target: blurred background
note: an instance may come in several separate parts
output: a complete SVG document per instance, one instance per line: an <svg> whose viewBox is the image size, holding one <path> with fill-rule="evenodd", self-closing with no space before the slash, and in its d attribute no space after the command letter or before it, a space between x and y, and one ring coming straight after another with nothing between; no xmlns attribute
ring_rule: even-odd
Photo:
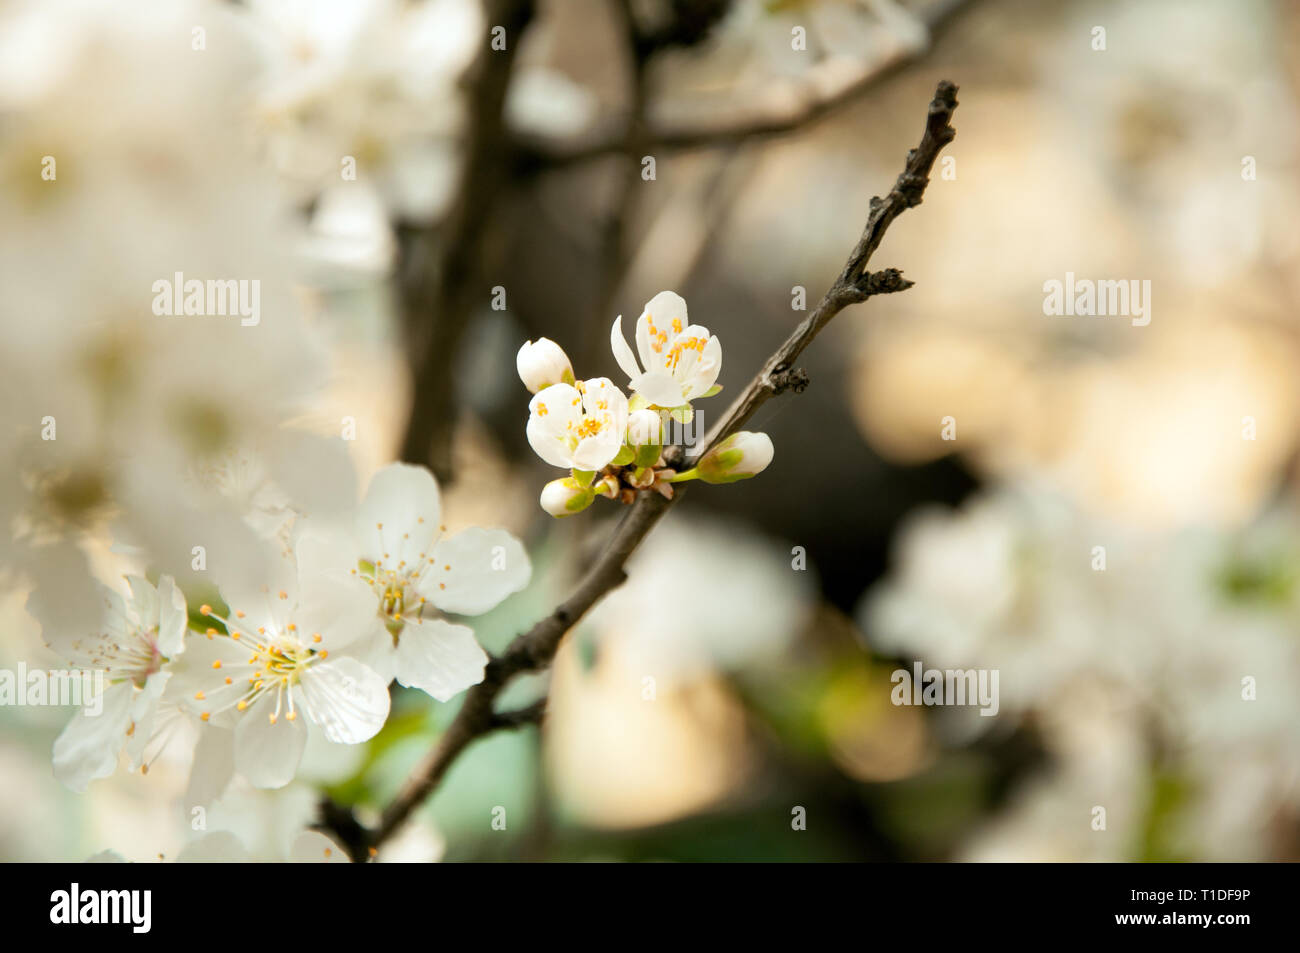
<svg viewBox="0 0 1300 953"><path fill-rule="evenodd" d="M319 436L356 423L342 461L312 445L283 453L280 483L342 499L393 458L428 464L442 481L448 526L506 526L527 543L534 581L475 626L483 645L498 651L561 600L622 513L608 505L559 523L539 510L536 493L554 474L526 446L527 395L513 369L519 344L546 335L568 350L579 376L621 378L608 347L609 324L668 288L723 342L722 395L695 408L706 428L769 355L826 290L919 134L937 80L958 83L957 133L919 206L893 224L872 265L901 268L916 287L846 310L802 357L811 386L767 403L750 425L773 436L775 462L754 481L692 490L632 559L629 579L571 633L549 674L512 686L507 702L552 696L545 728L497 734L471 748L382 860L1300 860L1300 576L1298 275L1300 8L1283 0L474 0L186 3L0 3L0 210L6 462L0 516L49 515L46 534L1 545L0 666L52 664L27 594L50 586L70 612L76 583L176 546L175 526L241 524L225 507L174 488L159 474L213 434L263 447L280 420ZM190 748L167 749L144 777L122 771L75 796L52 777L49 750L70 711L0 706L0 859L76 861L111 847L134 861L174 856L192 834L184 806ZM275 855L327 797L372 819L457 709L394 684L393 717L368 745L311 751L297 782L275 793L235 788L211 808L209 823ZM120 304L132 282L169 274L184 269L262 276L263 314L255 344L236 334L159 340ZM892 705L891 672L915 665L999 671L1000 712ZM71 435L58 484L32 480L14 422L130 401L129 426ZM1044 314L1045 282L1076 278L1150 281L1149 318ZM45 154L69 155L56 200L30 183ZM177 576L194 602L204 583Z"/></svg>

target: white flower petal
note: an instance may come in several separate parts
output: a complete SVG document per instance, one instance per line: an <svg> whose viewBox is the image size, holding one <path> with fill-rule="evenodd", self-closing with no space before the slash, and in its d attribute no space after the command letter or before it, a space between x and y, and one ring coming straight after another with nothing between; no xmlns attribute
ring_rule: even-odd
<svg viewBox="0 0 1300 953"><path fill-rule="evenodd" d="M653 335L650 328L653 322L647 312L643 312L637 322L635 332L635 341L642 368L662 367L662 346L657 337L658 325L655 325L656 331Z"/></svg>
<svg viewBox="0 0 1300 953"><path fill-rule="evenodd" d="M104 611L102 626L104 633L112 636L119 641L129 638L135 626L135 622L129 615L126 602L118 592L106 588L102 590L104 605ZM78 634L77 638L81 638L83 634Z"/></svg>
<svg viewBox="0 0 1300 953"><path fill-rule="evenodd" d="M349 859L345 851L336 843L324 834L317 831L304 831L294 840L288 859L289 863L350 863Z"/></svg>
<svg viewBox="0 0 1300 953"><path fill-rule="evenodd" d="M226 686L223 679L228 676L233 679L246 678L252 669L248 664L250 649L239 642L224 635L215 635L210 638L202 634L192 633L186 636L186 650L177 661L168 667L171 677L167 685L166 697L168 701L180 704L198 714L208 711L219 711L223 705L232 705L243 689L234 685ZM201 691L208 697L200 699L194 696Z"/></svg>
<svg viewBox="0 0 1300 953"><path fill-rule="evenodd" d="M300 637L310 641L310 647L336 652L368 633L378 608L376 594L360 575L339 569L311 575L302 580L302 606L293 613ZM319 642L315 641L316 634L321 637Z"/></svg>
<svg viewBox="0 0 1300 953"><path fill-rule="evenodd" d="M203 725L195 749L184 803L193 806L207 806L222 796L230 782L235 771L234 756L234 731L210 725Z"/></svg>
<svg viewBox="0 0 1300 953"><path fill-rule="evenodd" d="M622 332L621 315L616 318L611 330L611 347L617 363L620 368L630 380L639 376L641 371L636 362L635 357Z"/></svg>
<svg viewBox="0 0 1300 953"><path fill-rule="evenodd" d="M307 728L301 716L291 720L287 716L287 703L273 724L269 717L275 712L277 701L274 693L267 693L242 715L235 730L234 749L235 767L254 787L271 789L283 787L294 778L306 744Z"/></svg>
<svg viewBox="0 0 1300 953"><path fill-rule="evenodd" d="M423 690L439 701L446 701L473 685L482 681L488 657L475 639L471 628L438 620L405 627L398 642L396 678L401 684Z"/></svg>
<svg viewBox="0 0 1300 953"><path fill-rule="evenodd" d="M451 537L441 539L434 547L433 564L422 577L421 593L440 610L465 615L477 615L490 610L511 594L525 588L531 576L531 567L527 554L519 540L504 530L473 527Z"/></svg>
<svg viewBox="0 0 1300 953"><path fill-rule="evenodd" d="M159 617L158 648L163 655L173 660L183 652L185 645L185 634L188 622L186 600L170 575L163 575L160 579L158 587L159 607Z"/></svg>
<svg viewBox="0 0 1300 953"><path fill-rule="evenodd" d="M295 509L315 515L344 512L351 509L357 497L356 474L347 450L347 443L336 438L288 429L280 431L266 458L266 466L274 476L276 485L293 501Z"/></svg>
<svg viewBox="0 0 1300 953"><path fill-rule="evenodd" d="M126 732L130 723L130 711L134 693L133 684L125 681L108 687L101 695L103 709L98 715L91 715L85 706L77 712L53 744L53 765L55 776L66 786L77 793L84 792L91 780L110 776L115 771L120 754L127 740Z"/></svg>
<svg viewBox="0 0 1300 953"><path fill-rule="evenodd" d="M572 458L567 435L556 434L543 418L531 416L526 427L526 434L529 444L542 460L549 465L566 468L572 466Z"/></svg>
<svg viewBox="0 0 1300 953"><path fill-rule="evenodd" d="M647 371L663 367L669 341L689 325L686 303L682 297L671 291L663 291L647 302L637 327L637 342L643 366Z"/></svg>
<svg viewBox="0 0 1300 953"><path fill-rule="evenodd" d="M304 521L303 529L294 545L294 552L297 562L300 579L340 569L350 571L358 568L359 558L363 555L361 545L353 534L333 525L328 526L312 521Z"/></svg>
<svg viewBox="0 0 1300 953"><path fill-rule="evenodd" d="M298 600L298 575L294 561L285 555L274 557L259 581L248 578L233 578L222 581L220 592L231 613L244 612L246 617L238 621L246 630L262 627L283 631L291 620L291 614Z"/></svg>
<svg viewBox="0 0 1300 953"><path fill-rule="evenodd" d="M581 393L572 385L562 383L552 385L541 390L530 399L529 408L530 415L538 417L549 432L562 434L566 432L570 421L575 423L581 418Z"/></svg>
<svg viewBox="0 0 1300 953"><path fill-rule="evenodd" d="M597 471L606 466L621 449L623 444L622 432L614 428L608 428L600 433L581 440L572 455L572 466L580 470Z"/></svg>
<svg viewBox="0 0 1300 953"><path fill-rule="evenodd" d="M234 834L226 831L217 831L200 836L184 847L176 857L176 863L250 863L253 859Z"/></svg>
<svg viewBox="0 0 1300 953"><path fill-rule="evenodd" d="M574 380L571 362L560 346L550 339L544 337L535 342L527 341L519 350L516 357L516 366L521 380L530 392L536 393L554 384Z"/></svg>
<svg viewBox="0 0 1300 953"><path fill-rule="evenodd" d="M684 383L692 377L710 338L707 328L700 326L690 326L672 337L665 353L665 369L669 370L677 381ZM672 352L677 352L676 362L672 361ZM700 351L695 349L695 341L699 342Z"/></svg>
<svg viewBox="0 0 1300 953"><path fill-rule="evenodd" d="M608 378L601 377L585 380L582 402L586 415L599 417L602 413L609 413L617 420L626 418L627 400L621 389Z"/></svg>
<svg viewBox="0 0 1300 953"><path fill-rule="evenodd" d="M652 317L657 327L672 333L672 323L674 319L678 320L684 330L690 324L688 315L687 304L684 298L675 292L666 290L658 293L647 302L643 311Z"/></svg>
<svg viewBox="0 0 1300 953"><path fill-rule="evenodd" d="M526 428L527 439L536 453L548 464L561 467L571 467L571 451L573 434L581 420L581 397L575 388L561 384L540 391L530 402L530 415Z"/></svg>
<svg viewBox="0 0 1300 953"><path fill-rule="evenodd" d="M441 521L440 493L435 479L426 468L402 463L393 463L379 470L372 479L356 519L357 537L363 545L365 558L395 563L402 560L414 565L419 553L430 550Z"/></svg>
<svg viewBox="0 0 1300 953"><path fill-rule="evenodd" d="M396 666L396 646L392 635L388 630L382 617L376 616L368 633L347 647L346 653L348 657L355 658L378 675L387 684L391 682L395 676Z"/></svg>
<svg viewBox="0 0 1300 953"><path fill-rule="evenodd" d="M138 768L145 760L145 750L159 732L166 715L176 715L175 710L170 710L165 714L159 711L159 704L172 673L164 669L148 676L142 689L134 692L129 714L130 722L135 726L128 738L125 748L132 769Z"/></svg>
<svg viewBox="0 0 1300 953"><path fill-rule="evenodd" d="M314 722L323 729L329 740L343 744L356 744L369 740L382 728L390 710L390 699L387 684L382 677L354 658L342 657L312 666L302 675L301 686L307 711Z"/></svg>
<svg viewBox="0 0 1300 953"><path fill-rule="evenodd" d="M158 592L148 580L140 576L130 575L125 577L131 592L134 616L142 628L146 630L157 624L159 617L159 603Z"/></svg>
<svg viewBox="0 0 1300 953"><path fill-rule="evenodd" d="M694 363L688 375L679 375L687 400L702 396L716 383L721 370L721 346L717 337L710 337L706 343L703 352Z"/></svg>
<svg viewBox="0 0 1300 953"><path fill-rule="evenodd" d="M656 370L640 376L632 381L631 388L652 404L661 407L668 408L677 407L684 402L682 387L667 370Z"/></svg>
<svg viewBox="0 0 1300 953"><path fill-rule="evenodd" d="M571 434L582 418L581 396L575 387L565 384L556 384L539 391L531 400L529 406L530 415L526 430L529 443L541 458L551 466L571 467L570 444Z"/></svg>

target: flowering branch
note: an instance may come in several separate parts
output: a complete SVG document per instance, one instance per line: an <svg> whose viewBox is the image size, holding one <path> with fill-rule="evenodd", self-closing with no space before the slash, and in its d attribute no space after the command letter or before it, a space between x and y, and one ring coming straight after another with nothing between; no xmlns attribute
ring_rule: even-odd
<svg viewBox="0 0 1300 953"><path fill-rule="evenodd" d="M626 561L684 491L679 489L673 496L641 491L604 551L565 601L527 632L515 638L501 656L490 659L482 682L470 689L457 716L428 756L418 765L384 813L378 827L368 832L337 821L337 810L326 812L325 824L344 839L355 858L375 850L401 827L415 808L434 791L453 762L468 745L495 730L533 722L543 717L544 701L520 712L498 714L494 703L505 686L518 675L543 670L550 666L564 635L607 593L624 582ZM791 365L832 318L845 308L873 295L901 291L911 286L895 268L871 273L866 268L893 219L921 202L931 168L942 148L956 136L950 120L957 105L955 84L940 82L928 110L924 134L918 147L908 152L905 168L885 199L873 198L866 226L839 276L814 310L780 346L685 463L692 466L740 428L767 399L788 389L801 390L808 377ZM664 455L669 465L682 463L680 448L669 448Z"/></svg>

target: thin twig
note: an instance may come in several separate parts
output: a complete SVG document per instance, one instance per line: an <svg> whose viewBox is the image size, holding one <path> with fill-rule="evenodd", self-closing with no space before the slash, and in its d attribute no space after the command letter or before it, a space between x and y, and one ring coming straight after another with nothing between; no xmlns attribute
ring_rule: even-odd
<svg viewBox="0 0 1300 953"><path fill-rule="evenodd" d="M794 361L833 317L847 305L860 302L873 295L904 290L912 285L895 268L873 273L865 269L892 221L905 210L921 203L931 168L940 151L956 134L949 121L956 106L956 86L947 82L941 82L930 105L925 131L919 146L909 152L904 170L885 199L873 198L867 223L858 242L837 279L815 309L777 350L714 426L688 460L691 465L720 441L740 428L764 402L790 386Z"/></svg>
<svg viewBox="0 0 1300 953"><path fill-rule="evenodd" d="M626 561L672 505L684 494L681 487L672 501L652 492L643 492L618 526L606 550L593 564L569 598L527 632L515 638L502 655L489 661L483 681L468 691L460 711L428 756L418 765L384 813L378 827L359 845L373 850L394 834L414 810L438 785L459 754L474 741L499 728L516 726L525 720L515 714L497 715L494 705L501 691L518 674L540 671L550 666L564 635L607 593L624 582ZM775 352L710 433L692 460L736 430L770 397L787 389L799 390L807 377L790 365L838 312L875 294L903 290L911 285L894 269L868 273L867 265L892 221L905 210L920 203L932 166L942 148L956 135L950 120L957 104L955 84L941 81L929 106L925 130L919 146L909 152L904 170L885 199L873 198L866 226L839 276L813 312Z"/></svg>

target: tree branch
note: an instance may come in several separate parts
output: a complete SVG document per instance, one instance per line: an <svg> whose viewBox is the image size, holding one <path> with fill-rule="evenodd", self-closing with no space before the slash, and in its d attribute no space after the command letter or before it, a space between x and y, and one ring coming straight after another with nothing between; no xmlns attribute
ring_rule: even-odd
<svg viewBox="0 0 1300 953"><path fill-rule="evenodd" d="M946 81L940 83L930 104L924 133L918 148L909 151L904 170L885 199L872 198L867 225L840 274L815 309L777 350L690 456L687 465L692 465L721 440L737 430L771 397L790 386L793 363L831 319L848 305L860 302L873 295L904 290L912 285L895 268L873 273L866 272L866 267L892 221L905 210L920 204L930 171L940 151L956 134L950 119L957 105L955 85Z"/></svg>
<svg viewBox="0 0 1300 953"><path fill-rule="evenodd" d="M374 850L397 831L414 809L435 789L459 754L476 740L498 729L532 722L542 714L544 700L521 712L497 714L494 703L505 685L517 675L549 668L564 635L607 593L625 581L625 563L670 507L685 494L682 486L671 501L654 492L642 492L618 526L602 555L596 560L569 597L528 632L516 637L501 656L490 659L483 681L469 690L455 719L384 812L379 826L362 841L351 844ZM774 353L689 460L695 461L710 447L740 428L768 398L787 389L801 390L808 380L801 370L792 370L790 365L838 312L873 295L898 291L911 286L896 269L868 273L867 265L892 221L905 210L919 204L938 153L956 135L950 120L957 104L955 84L941 81L929 106L925 130L919 146L909 152L904 170L885 199L873 198L866 226L839 276L814 310ZM350 847L355 858L361 851Z"/></svg>
<svg viewBox="0 0 1300 953"><path fill-rule="evenodd" d="M447 769L465 747L499 726L494 708L495 700L508 681L520 674L548 668L564 635L601 597L625 581L624 563L666 511L670 502L657 493L643 493L620 523L610 543L568 599L526 633L515 638L502 655L489 661L483 681L469 690L456 717L428 756L420 763L382 817L371 844L377 847L397 830L413 810L439 784Z"/></svg>
<svg viewBox="0 0 1300 953"><path fill-rule="evenodd" d="M662 153L731 146L793 132L834 113L912 61L968 0L929 0L914 12L914 24L924 30L928 39L923 45L901 42L880 59L865 66L853 79L831 83L809 82L796 106L789 105L788 96L771 105L762 105L725 122L646 125L640 143L649 152ZM535 136L521 138L517 146L517 159L526 169L548 169L569 167L625 151L625 132L619 123L604 125L578 140L558 141Z"/></svg>
<svg viewBox="0 0 1300 953"><path fill-rule="evenodd" d="M493 719L493 727L507 730L542 723L546 713L547 698L542 698L527 706L516 710L496 713Z"/></svg>
<svg viewBox="0 0 1300 953"><path fill-rule="evenodd" d="M470 119L464 147L462 179L455 202L436 234L424 226L401 230L400 289L413 375L413 396L401 452L402 460L428 465L441 480L451 477L451 437L456 419L454 366L467 320L488 298L488 289L478 285L491 210L511 173L509 140L503 108L522 35L534 16L535 0L492 0L485 9L487 25L506 28L507 44L503 50L493 50L485 40L477 59L470 67L464 81Z"/></svg>

